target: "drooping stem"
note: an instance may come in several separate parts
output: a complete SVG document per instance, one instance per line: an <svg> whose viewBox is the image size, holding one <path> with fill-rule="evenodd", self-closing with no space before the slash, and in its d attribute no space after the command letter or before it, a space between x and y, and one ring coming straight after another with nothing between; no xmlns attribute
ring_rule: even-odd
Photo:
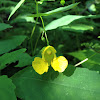
<svg viewBox="0 0 100 100"><path fill-rule="evenodd" d="M37 20L38 22L38 18L37 16L36 22L32 30L31 37L30 36L31 44L32 56L35 54L32 52L34 52L33 49L33 36L36 26Z"/></svg>
<svg viewBox="0 0 100 100"><path fill-rule="evenodd" d="M41 35L41 33L40 33L36 41L34 49L33 54L34 55L37 45L39 39Z"/></svg>
<svg viewBox="0 0 100 100"><path fill-rule="evenodd" d="M31 40L31 44L32 56L34 55L33 44L33 36L36 26L36 25L38 21L38 17L37 16L36 21L34 27L33 27L30 39ZM36 0L35 0L36 4L36 12L38 15L38 4Z"/></svg>
<svg viewBox="0 0 100 100"><path fill-rule="evenodd" d="M45 34L46 42L47 40L47 45L49 45L49 43L46 32L44 25L44 23L42 17L40 16L42 23Z"/></svg>
<svg viewBox="0 0 100 100"><path fill-rule="evenodd" d="M47 40L47 45L49 45L49 43L46 32L45 31L46 42Z"/></svg>
<svg viewBox="0 0 100 100"><path fill-rule="evenodd" d="M35 24L32 30L31 37L31 39L33 35L35 30L38 19L38 18L37 16Z"/></svg>

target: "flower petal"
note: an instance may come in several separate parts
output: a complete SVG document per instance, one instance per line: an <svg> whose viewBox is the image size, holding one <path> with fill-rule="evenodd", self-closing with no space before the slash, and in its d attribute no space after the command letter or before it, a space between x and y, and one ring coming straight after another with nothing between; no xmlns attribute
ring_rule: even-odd
<svg viewBox="0 0 100 100"><path fill-rule="evenodd" d="M52 60L56 57L56 53L55 55L56 51L55 48L51 46L47 46L43 51L42 54L42 58L46 61L47 61L50 66Z"/></svg>
<svg viewBox="0 0 100 100"><path fill-rule="evenodd" d="M51 62L51 65L55 71L62 72L67 68L68 64L68 60L63 56L60 56L58 57Z"/></svg>
<svg viewBox="0 0 100 100"><path fill-rule="evenodd" d="M38 57L36 57L32 63L32 65L34 69L37 73L41 75L42 73L43 75L43 73L48 71L48 63L43 60L42 58Z"/></svg>

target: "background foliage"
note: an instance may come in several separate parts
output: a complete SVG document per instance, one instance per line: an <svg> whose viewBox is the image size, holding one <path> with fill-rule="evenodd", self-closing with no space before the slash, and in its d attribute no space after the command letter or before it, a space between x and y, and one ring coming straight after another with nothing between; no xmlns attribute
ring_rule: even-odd
<svg viewBox="0 0 100 100"><path fill-rule="evenodd" d="M100 40L100 21L99 23L100 15L100 0L66 0L68 1L62 0L37 0L38 3L36 3L36 0L0 0L0 100L33 100L35 97L35 100L52 100L56 99L61 100L67 100L65 99L72 100L99 100L100 98ZM43 75L38 75L34 70L31 65L35 57L40 56L41 50L43 47L47 46L47 39L43 31L46 32L49 42L57 51L57 56L61 55L65 56L68 60L69 64L67 69L62 73L54 72L50 66L48 73L44 73ZM75 68L75 64L85 59L88 58L88 60Z"/></svg>

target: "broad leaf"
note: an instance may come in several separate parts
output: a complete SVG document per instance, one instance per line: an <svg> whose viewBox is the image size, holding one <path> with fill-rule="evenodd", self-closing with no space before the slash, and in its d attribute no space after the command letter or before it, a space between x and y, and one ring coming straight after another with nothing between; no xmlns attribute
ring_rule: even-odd
<svg viewBox="0 0 100 100"><path fill-rule="evenodd" d="M8 28L12 28L13 27L8 24L2 23L0 23L0 31L2 31Z"/></svg>
<svg viewBox="0 0 100 100"><path fill-rule="evenodd" d="M5 53L4 55L0 56L0 70L6 67L6 64L11 64L9 63L15 62L19 60L19 56L21 60L20 54L21 55L24 51L25 53L26 49L20 49L15 51L14 51L10 53Z"/></svg>
<svg viewBox="0 0 100 100"><path fill-rule="evenodd" d="M37 100L99 100L100 98L100 76L97 72L91 71L87 70L89 69L81 68L77 68L71 76L67 76L62 74L60 74L53 79L51 79L44 74L45 75L39 75L35 72L34 71L32 67L28 67L24 69L16 74L12 77L13 82L16 86L16 92L17 96L24 100L33 100L35 98ZM53 75L49 77L54 77L54 75Z"/></svg>
<svg viewBox="0 0 100 100"><path fill-rule="evenodd" d="M64 31L65 30L76 32L80 32L83 33L83 32L88 30L93 31L94 27L93 29L93 26L82 24L69 24L69 25L61 27Z"/></svg>
<svg viewBox="0 0 100 100"><path fill-rule="evenodd" d="M47 16L57 13L58 13L69 10L78 5L80 3L75 3L70 5L69 5L65 7L61 7L53 10L51 11L49 11L45 13L32 14L28 16L34 17Z"/></svg>
<svg viewBox="0 0 100 100"><path fill-rule="evenodd" d="M66 15L68 16L64 16L60 18L49 23L45 28L45 30L50 30L58 28L58 27L70 24L71 22L77 19L83 18L85 16L72 15Z"/></svg>
<svg viewBox="0 0 100 100"><path fill-rule="evenodd" d="M0 100L17 100L16 96L15 95L15 90L14 92L15 88L15 85L13 84L11 79L7 78L7 76L3 75L5 76L0 76Z"/></svg>
<svg viewBox="0 0 100 100"><path fill-rule="evenodd" d="M21 35L17 36L13 36L9 38L4 40L0 40L0 54L2 54L10 51L11 50L15 49L17 46L21 45L21 43L25 40L26 36L24 35Z"/></svg>
<svg viewBox="0 0 100 100"><path fill-rule="evenodd" d="M11 17L16 11L24 2L26 0L20 0L20 1L15 7L10 14L8 18L8 21Z"/></svg>
<svg viewBox="0 0 100 100"><path fill-rule="evenodd" d="M45 30L50 30L55 29L61 26L67 25L74 21L78 19L87 18L100 18L100 15L95 15L87 16L73 15L66 15L68 16L64 16L60 18L49 23L45 28Z"/></svg>
<svg viewBox="0 0 100 100"><path fill-rule="evenodd" d="M18 57L18 61L19 61L17 65L14 67L24 67L28 65L31 65L32 64L33 58L29 55L26 53L21 53Z"/></svg>
<svg viewBox="0 0 100 100"><path fill-rule="evenodd" d="M100 53L96 53L95 51L91 50L81 50L83 51L79 51L68 53L68 54L75 57L76 58L77 58L81 61L87 58L89 59L81 65L83 65L83 67L89 68L90 69L95 67L95 64L97 66L98 64L97 70L100 69L99 66L100 68Z"/></svg>

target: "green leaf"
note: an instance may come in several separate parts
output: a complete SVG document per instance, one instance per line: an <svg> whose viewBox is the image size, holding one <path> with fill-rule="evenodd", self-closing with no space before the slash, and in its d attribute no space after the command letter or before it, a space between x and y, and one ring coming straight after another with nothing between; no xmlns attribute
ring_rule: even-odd
<svg viewBox="0 0 100 100"><path fill-rule="evenodd" d="M29 17L26 15L19 15L19 16L12 20L11 23L11 24L21 22L30 22L35 23L36 22L33 17Z"/></svg>
<svg viewBox="0 0 100 100"><path fill-rule="evenodd" d="M8 18L8 21L11 17L16 11L24 2L26 0L20 0L20 1L15 7L10 14Z"/></svg>
<svg viewBox="0 0 100 100"><path fill-rule="evenodd" d="M75 32L79 32L83 33L83 32L88 30L93 31L94 27L93 29L93 26L82 24L69 24L69 25L61 27L62 29Z"/></svg>
<svg viewBox="0 0 100 100"><path fill-rule="evenodd" d="M32 14L28 16L34 17L47 16L57 13L58 13L69 10L78 5L80 3L76 3L63 7L58 8L51 11L49 11L45 13Z"/></svg>
<svg viewBox="0 0 100 100"><path fill-rule="evenodd" d="M55 29L61 26L67 25L74 21L78 19L87 18L100 18L100 15L96 15L86 16L72 15L66 15L68 16L64 16L60 18L49 23L45 28L45 30L50 30Z"/></svg>
<svg viewBox="0 0 100 100"><path fill-rule="evenodd" d="M63 7L61 7L51 11L46 12L45 14L47 14L51 15L52 14L61 12L69 10L78 5L80 3L76 3Z"/></svg>
<svg viewBox="0 0 100 100"><path fill-rule="evenodd" d="M60 18L49 23L45 28L45 30L50 30L58 28L58 27L70 24L71 22L77 19L83 18L85 16L72 15L66 15L68 16L64 16Z"/></svg>
<svg viewBox="0 0 100 100"><path fill-rule="evenodd" d="M21 49L14 51L10 53L6 53L0 57L0 70L6 67L6 64L11 64L9 63L15 62L19 60L19 56L24 52L27 50L25 49Z"/></svg>
<svg viewBox="0 0 100 100"><path fill-rule="evenodd" d="M17 46L21 45L21 43L25 40L26 36L24 35L21 35L17 36L13 36L5 40L1 40L0 43L0 54L2 54L10 51L11 50L15 49Z"/></svg>
<svg viewBox="0 0 100 100"><path fill-rule="evenodd" d="M13 84L11 79L7 78L7 76L5 75L1 76L0 77L0 100L17 100L17 99L15 95L15 90L14 92L15 88L15 85Z"/></svg>
<svg viewBox="0 0 100 100"><path fill-rule="evenodd" d="M93 65L97 64L95 65L99 65L100 68L100 53L96 53L96 52L90 49L91 50L85 50L79 51L68 53L70 55L75 57L76 58L77 58L81 61L87 58L89 59L81 65L84 65L82 66L90 69L96 66Z"/></svg>
<svg viewBox="0 0 100 100"><path fill-rule="evenodd" d="M89 71L88 69L82 68L76 68L76 69L72 75L70 77L62 74L59 74L56 78L52 79L48 79L48 77L41 75L39 75L35 72L34 71L32 67L28 67L24 69L16 74L12 77L13 82L16 86L16 95L22 99L25 100L33 100L35 98L37 100L99 100L100 98L100 75L98 73L93 71ZM54 77L53 75L52 77ZM45 77L47 78L44 78Z"/></svg>
<svg viewBox="0 0 100 100"><path fill-rule="evenodd" d="M29 55L26 53L21 53L18 57L19 63L14 67L24 67L28 65L32 65L33 58Z"/></svg>
<svg viewBox="0 0 100 100"><path fill-rule="evenodd" d="M0 31L2 31L8 28L12 28L13 27L8 24L2 23L0 23Z"/></svg>

